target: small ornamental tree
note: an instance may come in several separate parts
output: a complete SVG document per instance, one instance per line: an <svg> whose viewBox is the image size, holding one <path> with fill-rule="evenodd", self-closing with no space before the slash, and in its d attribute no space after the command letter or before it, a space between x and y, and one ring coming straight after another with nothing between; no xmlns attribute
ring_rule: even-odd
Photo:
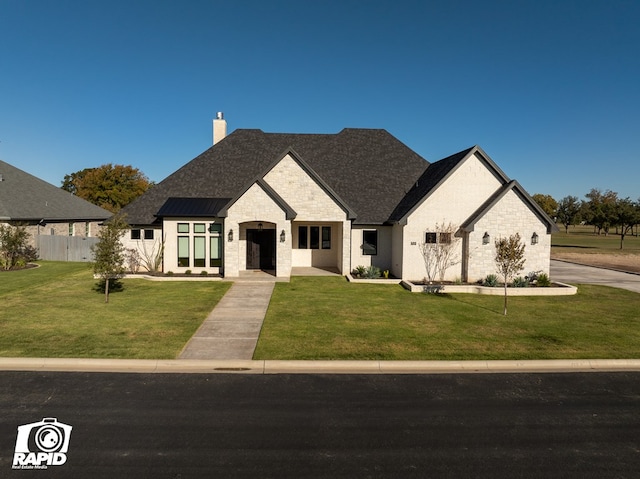
<svg viewBox="0 0 640 479"><path fill-rule="evenodd" d="M440 282L444 281L446 270L450 267L460 262L458 244L461 238L455 237L455 232L459 228L451 223L447 224L436 224L435 233L427 233L425 236L425 242L418 244L425 266L427 280L430 284L437 278Z"/></svg>
<svg viewBox="0 0 640 479"><path fill-rule="evenodd" d="M510 281L516 274L524 269L525 257L524 259L525 250L525 246L521 241L520 235L517 233L506 238L498 238L495 242L496 253L495 260L497 271L504 281L504 309L503 314L507 316L507 286Z"/></svg>
<svg viewBox="0 0 640 479"><path fill-rule="evenodd" d="M115 281L123 275L125 271L125 249L120 240L124 235L129 226L122 215L116 215L106 222L98 235L99 242L91 248L94 254L94 272L101 280L100 287L104 286L105 298L105 303L108 303L110 282L115 285Z"/></svg>

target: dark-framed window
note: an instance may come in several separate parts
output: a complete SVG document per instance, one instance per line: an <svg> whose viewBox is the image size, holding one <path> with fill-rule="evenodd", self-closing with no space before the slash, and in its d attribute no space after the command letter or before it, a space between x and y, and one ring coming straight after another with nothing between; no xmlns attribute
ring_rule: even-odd
<svg viewBox="0 0 640 479"><path fill-rule="evenodd" d="M222 266L222 247L223 243L222 238L222 223L210 223L209 228L210 237L209 238L210 246L209 244L210 252L210 267L218 267Z"/></svg>
<svg viewBox="0 0 640 479"><path fill-rule="evenodd" d="M141 230L139 229L132 229L131 232L131 239L134 240L140 240L141 238Z"/></svg>
<svg viewBox="0 0 640 479"><path fill-rule="evenodd" d="M205 233L206 231L206 224L204 223L194 223L193 228L194 233L201 234Z"/></svg>
<svg viewBox="0 0 640 479"><path fill-rule="evenodd" d="M206 261L206 238L203 236L194 236L194 267L205 267Z"/></svg>
<svg viewBox="0 0 640 479"><path fill-rule="evenodd" d="M299 226L298 229L298 248L301 249L308 249L308 227L306 226Z"/></svg>
<svg viewBox="0 0 640 479"><path fill-rule="evenodd" d="M446 232L442 233L442 231L439 235L439 243L444 244L450 244L452 241L452 235L450 232Z"/></svg>
<svg viewBox="0 0 640 479"><path fill-rule="evenodd" d="M437 243L437 233L433 232L429 232L425 233L425 243L429 244L433 244Z"/></svg>
<svg viewBox="0 0 640 479"><path fill-rule="evenodd" d="M144 232L144 239L147 240L153 240L154 238L154 230L152 229L145 229Z"/></svg>
<svg viewBox="0 0 640 479"><path fill-rule="evenodd" d="M189 223L178 223L177 226L177 232L180 233L189 233Z"/></svg>
<svg viewBox="0 0 640 479"><path fill-rule="evenodd" d="M331 249L331 227L329 226L322 226L322 249Z"/></svg>
<svg viewBox="0 0 640 479"><path fill-rule="evenodd" d="M178 236L178 267L190 267L189 254L189 236Z"/></svg>
<svg viewBox="0 0 640 479"><path fill-rule="evenodd" d="M377 255L378 239L378 230L363 230L363 243L362 247L363 251L363 255Z"/></svg>
<svg viewBox="0 0 640 479"><path fill-rule="evenodd" d="M309 229L310 232L309 237L310 241L309 242L309 248L312 249L320 249L320 227L318 226L310 226Z"/></svg>

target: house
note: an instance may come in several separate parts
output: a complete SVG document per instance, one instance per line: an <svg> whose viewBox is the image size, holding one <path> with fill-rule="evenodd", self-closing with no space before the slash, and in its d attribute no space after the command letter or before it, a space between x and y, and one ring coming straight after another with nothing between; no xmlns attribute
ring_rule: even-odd
<svg viewBox="0 0 640 479"><path fill-rule="evenodd" d="M266 270L280 278L289 278L295 267L316 267L346 274L359 265L374 265L398 278L417 279L425 278L425 268L419 245L425 242L446 242L455 239L437 230L439 224L454 224L460 262L447 268L445 279L474 281L494 272L494 239L518 232L526 242L526 271L549 271L550 233L556 229L554 222L540 209L518 182L510 179L478 145L431 164L383 129L344 129L336 134L293 134L267 133L254 129L239 129L227 135L227 125L221 113L214 122L214 145L159 183L122 210L132 228L124 241L126 246L147 252L164 250L163 271L179 273L189 270L197 274L203 271L233 278L248 270Z"/></svg>
<svg viewBox="0 0 640 479"><path fill-rule="evenodd" d="M25 226L30 235L31 245L37 248L41 259L91 261L89 238L95 238L99 230L100 223L112 216L111 212L92 204L7 163L0 160L0 223Z"/></svg>

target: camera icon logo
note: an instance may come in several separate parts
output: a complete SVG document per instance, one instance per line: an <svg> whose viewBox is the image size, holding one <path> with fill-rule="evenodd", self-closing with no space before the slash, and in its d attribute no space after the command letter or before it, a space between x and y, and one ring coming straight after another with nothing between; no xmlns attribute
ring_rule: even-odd
<svg viewBox="0 0 640 479"><path fill-rule="evenodd" d="M41 421L20 426L18 428L13 464L13 469L44 469L52 465L61 465L66 462L72 426L58 422L57 418L45 417Z"/></svg>

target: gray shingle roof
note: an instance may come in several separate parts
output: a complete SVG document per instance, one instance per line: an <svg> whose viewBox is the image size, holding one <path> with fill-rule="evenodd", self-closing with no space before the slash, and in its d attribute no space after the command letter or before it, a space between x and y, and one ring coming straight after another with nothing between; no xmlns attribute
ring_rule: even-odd
<svg viewBox="0 0 640 479"><path fill-rule="evenodd" d="M400 222L417 205L434 191L461 165L469 158L473 155L478 155L492 173L504 184L510 181L506 175L478 145L472 147L433 163L432 162L398 205L390 216L390 222Z"/></svg>
<svg viewBox="0 0 640 479"><path fill-rule="evenodd" d="M287 134L265 133L260 130L239 129L235 131L153 187L135 201L123 209L130 224L139 225L152 224L158 221L155 215L169 197L234 198L288 150L293 150L355 214L357 224L381 224L387 221L398 204L427 167L429 163L386 131L375 129L345 129L337 134Z"/></svg>
<svg viewBox="0 0 640 479"><path fill-rule="evenodd" d="M2 178L0 182L0 220L7 221L38 221L42 219L46 221L102 221L110 217L112 213L71 194L13 166L0 160L0 174Z"/></svg>

